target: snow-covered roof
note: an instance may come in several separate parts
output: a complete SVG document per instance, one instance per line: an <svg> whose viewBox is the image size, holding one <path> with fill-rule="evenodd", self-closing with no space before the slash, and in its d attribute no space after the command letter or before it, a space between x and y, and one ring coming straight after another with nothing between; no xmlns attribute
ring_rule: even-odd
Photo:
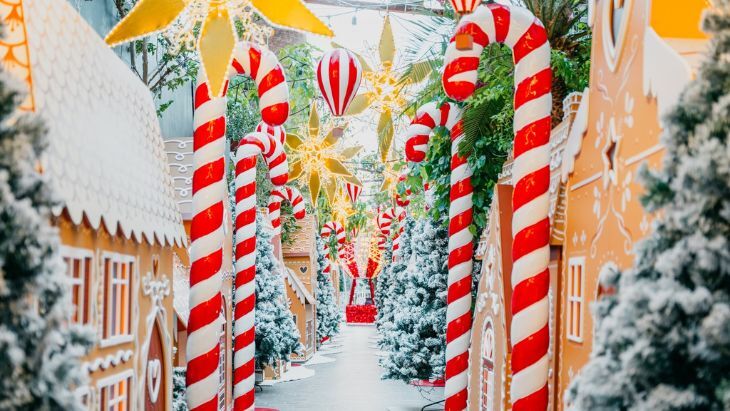
<svg viewBox="0 0 730 411"><path fill-rule="evenodd" d="M74 223L79 224L85 219L96 230L102 223L113 236L119 232L126 237L169 245L185 245L186 238L179 209L176 203L154 104L148 89L127 66L103 41L68 2L55 0L24 1L33 95L36 111L43 119L50 132L50 146L44 161L44 169L63 201L64 207L54 211L59 214L65 209Z"/></svg>
<svg viewBox="0 0 730 411"><path fill-rule="evenodd" d="M307 302L311 304L316 304L316 300L314 296L309 292L305 284L301 280L294 272L294 271L288 268L285 268L284 273L287 284L291 286L301 303L304 304Z"/></svg>

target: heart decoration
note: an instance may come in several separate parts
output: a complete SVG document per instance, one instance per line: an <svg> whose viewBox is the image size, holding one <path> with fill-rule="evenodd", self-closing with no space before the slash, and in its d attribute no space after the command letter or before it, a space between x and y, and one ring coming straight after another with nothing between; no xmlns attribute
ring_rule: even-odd
<svg viewBox="0 0 730 411"><path fill-rule="evenodd" d="M299 268L300 272L304 274L308 271L308 267L306 266L300 266Z"/></svg>
<svg viewBox="0 0 730 411"><path fill-rule="evenodd" d="M161 382L161 364L160 359L156 358L148 361L147 370L147 374L146 378L147 382L147 388L151 402L156 403L158 398Z"/></svg>

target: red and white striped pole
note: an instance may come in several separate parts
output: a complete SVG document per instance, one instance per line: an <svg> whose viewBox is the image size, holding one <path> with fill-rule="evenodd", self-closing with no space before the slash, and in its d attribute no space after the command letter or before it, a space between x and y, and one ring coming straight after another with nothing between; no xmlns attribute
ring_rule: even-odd
<svg viewBox="0 0 730 411"><path fill-rule="evenodd" d="M540 21L524 8L510 5L490 4L479 6L472 14L464 16L457 26L456 34L470 34L475 42L471 49L458 49L452 40L446 52L442 79L445 92L452 98L463 102L476 91L477 71L482 50L489 43L502 43L512 48L515 67L514 118L514 161L512 171L513 195L512 199L513 217L512 224L513 246L511 343L512 347L511 368L513 373L510 396L513 410L546 410L548 405L549 285L549 180L551 108L551 88L550 47L545 29ZM465 409L466 403L460 403L454 409Z"/></svg>
<svg viewBox="0 0 730 411"><path fill-rule="evenodd" d="M284 185L288 179L288 165L282 145L273 136L263 133L250 133L242 139L236 153L236 169L235 252L234 334L233 387L234 410L252 410L254 405L255 361L255 331L254 327L255 307L256 237L256 166L258 154L262 154L267 161L271 180L274 185Z"/></svg>
<svg viewBox="0 0 730 411"><path fill-rule="evenodd" d="M281 204L283 201L287 201L292 205L294 217L298 220L303 219L306 215L305 203L300 192L297 188L289 186L282 187L274 187L271 191L268 204L269 216L273 229L273 236L281 234Z"/></svg>
<svg viewBox="0 0 730 411"><path fill-rule="evenodd" d="M226 187L224 154L226 150L225 131L226 97L211 97L202 75L195 90L194 103L194 161L193 192L190 253L191 257L188 338L186 353L188 364L186 376L188 408L193 411L217 410L219 375L219 338L221 302L220 290L222 285L221 271L223 255L222 246L224 242L223 222ZM260 110L264 121L274 126L282 125L289 115L288 90L283 69L272 52L246 42L236 45L231 66L231 74L247 75L257 83Z"/></svg>
<svg viewBox="0 0 730 411"><path fill-rule="evenodd" d="M193 193L192 203L193 215L190 233L190 255L191 259L189 304L188 341L186 348L187 367L186 378L188 408L195 411L217 410L219 377L219 345L223 250L225 235L223 228L224 200L226 191L224 154L226 150L224 113L226 109L225 98L209 98L208 84L199 80L195 95L193 175L192 187Z"/></svg>
<svg viewBox="0 0 730 411"><path fill-rule="evenodd" d="M454 103L444 103L440 107L435 103L429 103L418 109L416 116L407 130L406 155L409 161L420 162L425 158L431 133L435 127L442 126L450 130L451 144L451 175L448 242L449 255L448 260L448 279L446 349L445 392L446 401L445 410L459 410L466 409L468 397L468 370L471 323L471 279L473 260L473 234L468 230L473 220L472 209L473 188L471 182L472 172L467 162L467 158L458 155L458 146L464 137L461 110Z"/></svg>

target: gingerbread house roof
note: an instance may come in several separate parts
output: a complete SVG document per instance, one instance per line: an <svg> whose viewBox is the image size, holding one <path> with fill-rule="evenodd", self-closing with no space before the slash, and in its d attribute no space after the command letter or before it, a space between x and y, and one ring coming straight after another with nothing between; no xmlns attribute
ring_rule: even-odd
<svg viewBox="0 0 730 411"><path fill-rule="evenodd" d="M81 17L67 1L37 0L20 3L23 8L26 52L29 57L29 76L25 80L32 95L32 108L39 114L49 131L50 145L44 160L44 169L64 205L53 211L58 215L65 210L76 225L85 220L96 230L102 225L112 234L165 245L185 245L186 239L180 212L176 203L155 107L149 90Z"/></svg>
<svg viewBox="0 0 730 411"><path fill-rule="evenodd" d="M309 292L306 286L299 277L295 274L293 270L285 267L283 274L285 277L286 282L293 290L300 302L303 304L309 303L310 304L316 304L316 300L314 296Z"/></svg>

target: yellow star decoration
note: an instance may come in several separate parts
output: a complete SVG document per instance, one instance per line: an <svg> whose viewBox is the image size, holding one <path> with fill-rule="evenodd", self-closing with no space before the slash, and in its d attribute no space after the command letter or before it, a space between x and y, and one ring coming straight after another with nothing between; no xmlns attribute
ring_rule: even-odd
<svg viewBox="0 0 730 411"><path fill-rule="evenodd" d="M430 72L430 66L421 62L415 64L419 66L418 75L402 79L402 74L394 66L394 62L396 49L390 19L386 14L383 30L380 38L379 47L380 67L373 71L367 64L362 64L363 68L363 75L367 91L356 96L353 100L346 115L357 115L370 108L380 113L377 127L379 148L381 159L385 161L392 145L394 132L394 116L400 115L405 109L408 103L405 93L407 87L423 80ZM359 60L364 63L364 58L358 55Z"/></svg>
<svg viewBox="0 0 730 411"><path fill-rule="evenodd" d="M331 208L332 212L333 220L341 223L344 227L346 224L348 218L356 212L352 205L345 191L342 186L340 186L335 197L332 202Z"/></svg>
<svg viewBox="0 0 730 411"><path fill-rule="evenodd" d="M340 182L344 181L359 185L363 185L343 163L357 154L363 147L357 146L344 148L337 144L339 138L335 132L336 128L331 128L325 133L323 132L315 104L311 106L308 128L303 134L307 135L306 139L294 134L287 134L286 139L290 164L289 181L294 181L301 178L304 182L302 185L307 187L309 191L311 204L316 208L318 195L323 187L328 202L332 204Z"/></svg>
<svg viewBox="0 0 730 411"><path fill-rule="evenodd" d="M112 46L127 42L168 29L174 32L173 39L184 42L189 46L193 45L195 40L193 32L199 25L200 31L197 41L197 47L203 67L212 91L219 96L223 93L235 45L238 40L251 40L259 43L270 29L254 25L258 14L270 24L278 27L294 29L332 37L334 33L306 7L301 0L140 0L120 22L107 35L106 42ZM244 30L243 36L239 38L235 23L239 21Z"/></svg>
<svg viewBox="0 0 730 411"><path fill-rule="evenodd" d="M395 192L399 176L398 172L394 169L394 165L393 161L386 161L384 164L385 167L383 171L383 181L380 188L380 192L387 192L390 194L389 197L394 197Z"/></svg>

